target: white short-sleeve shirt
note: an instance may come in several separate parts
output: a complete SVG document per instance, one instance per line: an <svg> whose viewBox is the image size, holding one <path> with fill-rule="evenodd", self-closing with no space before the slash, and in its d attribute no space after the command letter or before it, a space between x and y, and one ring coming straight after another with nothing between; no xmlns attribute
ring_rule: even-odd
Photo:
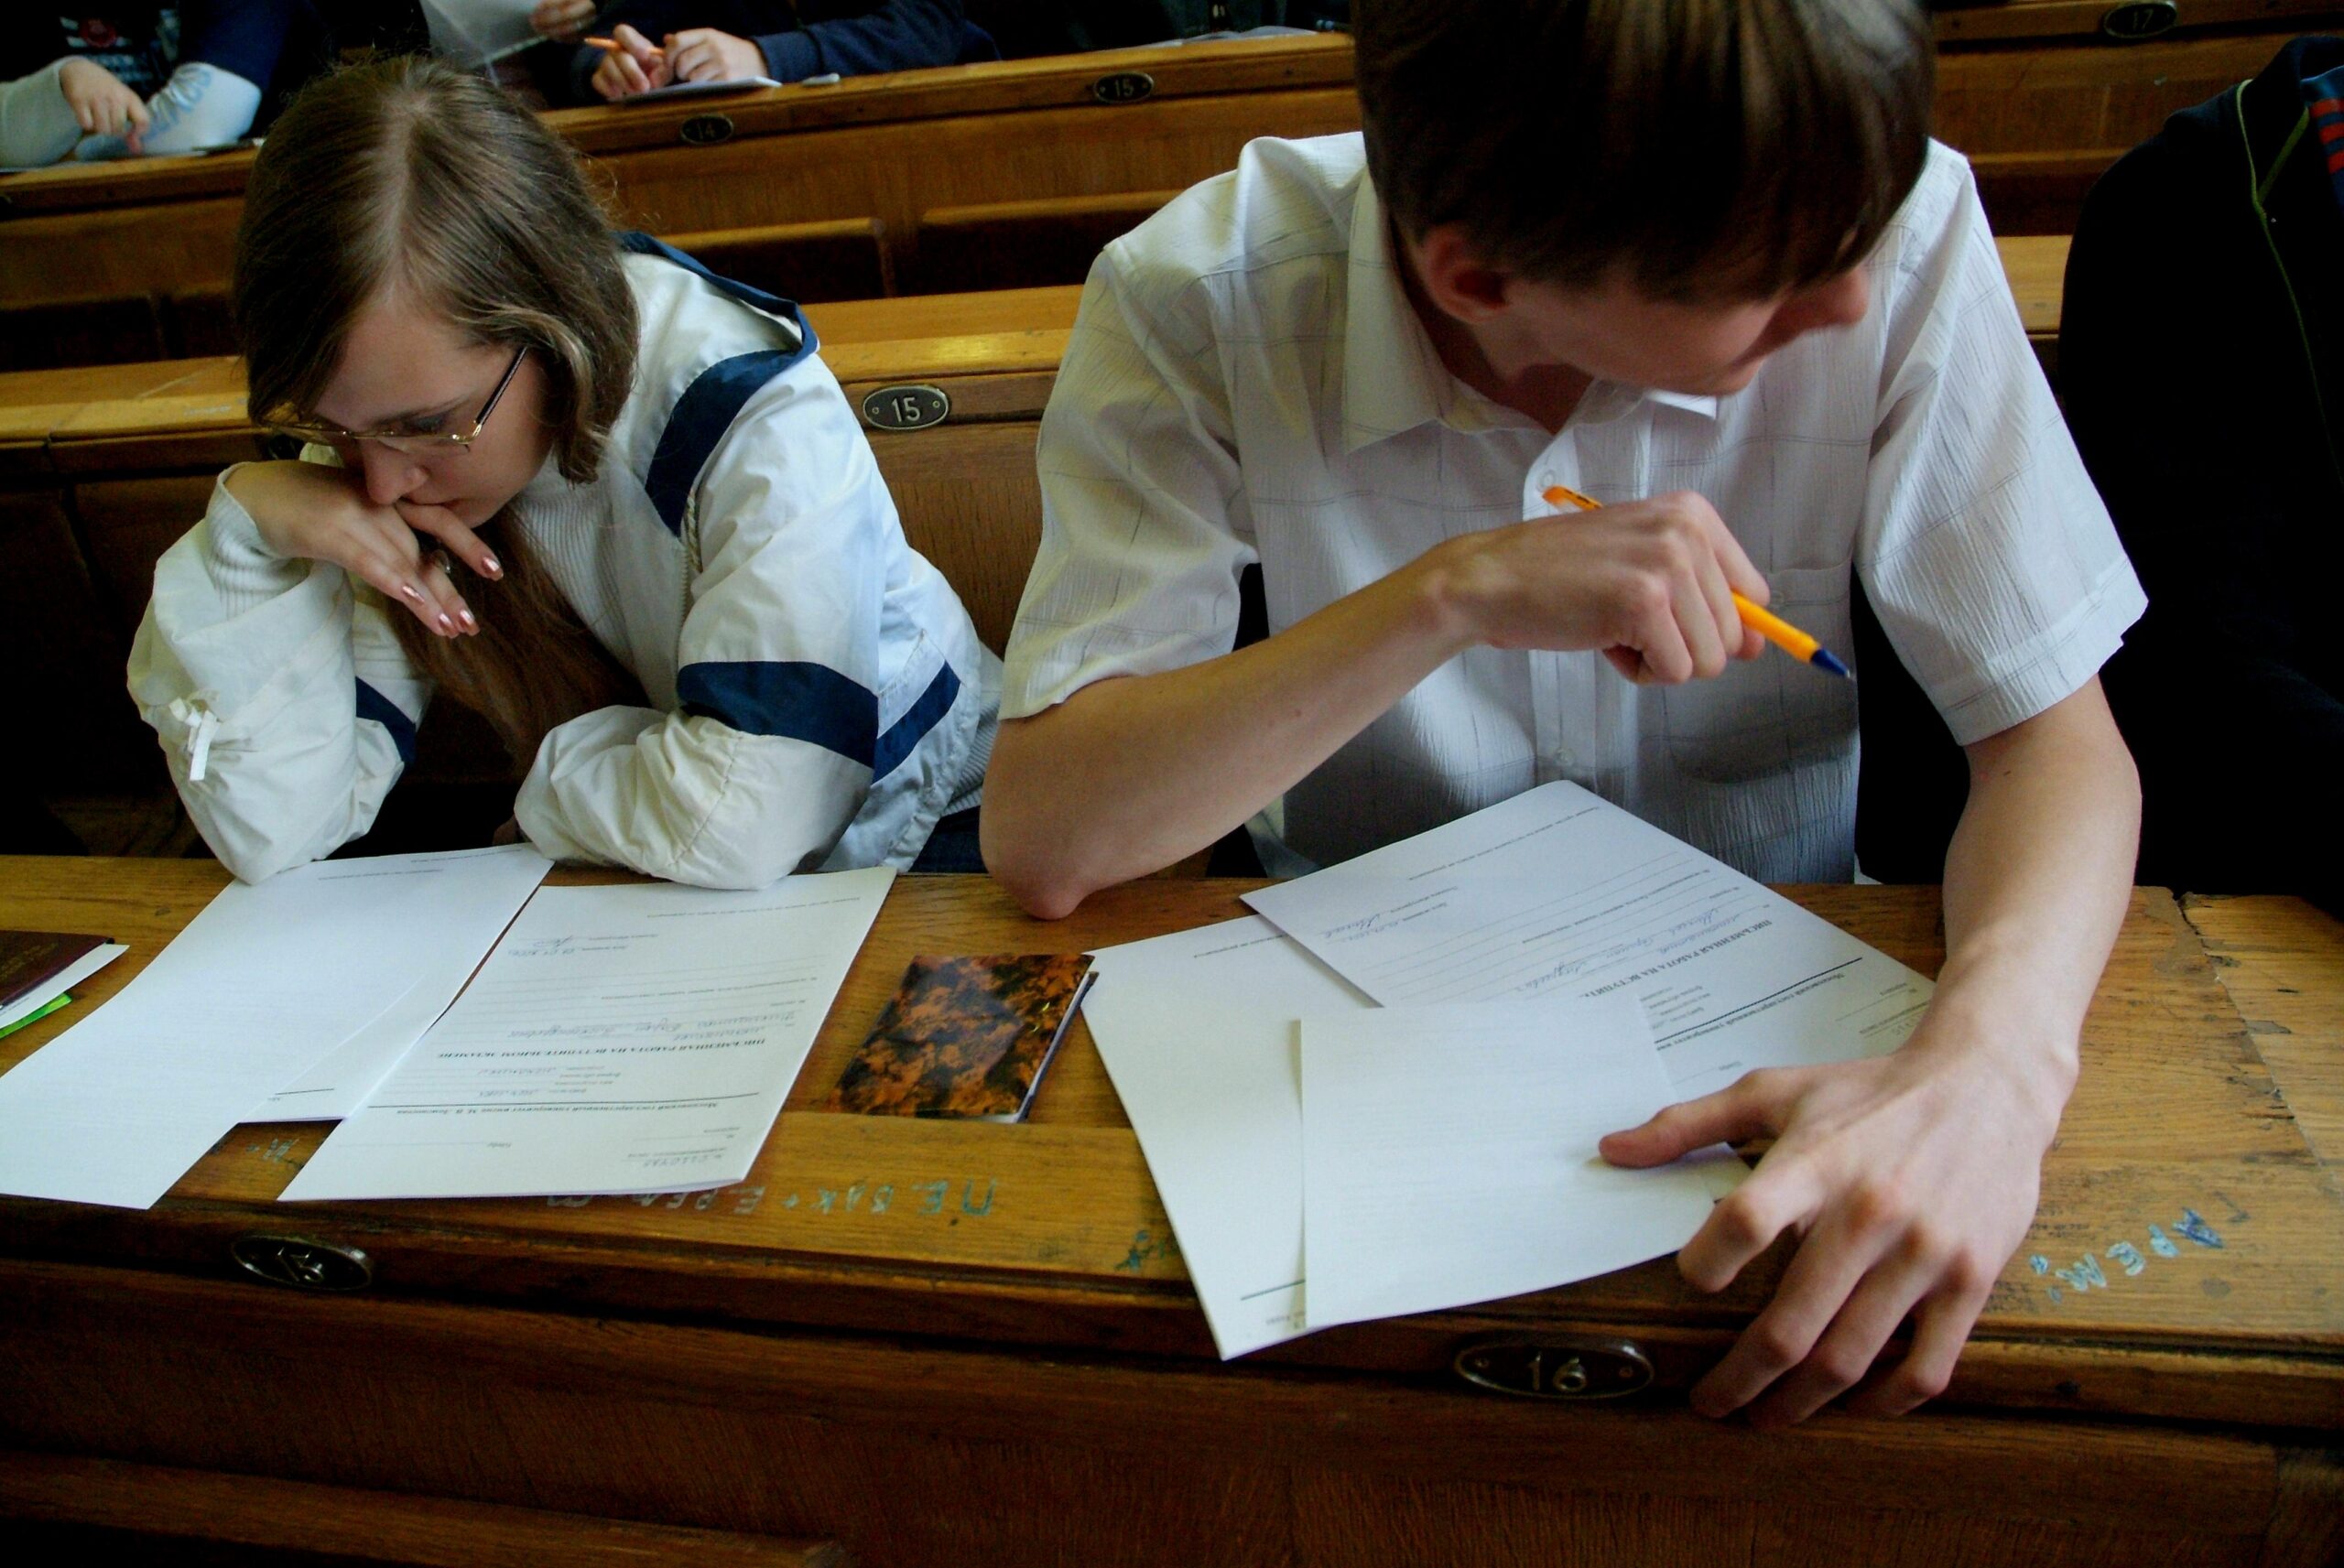
<svg viewBox="0 0 2344 1568"><path fill-rule="evenodd" d="M1235 171L1195 188L1105 252L1093 269L1040 436L1043 541L1009 645L1003 718L1028 717L1101 678L1177 669L1229 652L1238 625L1241 571L1259 561L1272 634L1460 535L1553 512L1539 493L1557 482L1612 503L1683 488L1709 497L1770 584L1776 611L1850 660L1850 585L1859 575L1893 645L1963 744L2002 730L2067 697L2097 672L2146 602L2028 347L1965 162L1934 145L1917 186L1868 261L1872 305L1861 323L1801 338L1774 355L1742 392L1708 398L1597 383L1559 435L1482 396L1448 373L1398 283L1388 227L1354 135L1250 144ZM1558 778L1570 778L1764 881L1846 881L1852 872L1859 681L1852 686L1774 652L1680 687L1632 686L1599 654L1472 649L1434 673L1286 795L1286 845L1319 864L1342 860Z"/></svg>

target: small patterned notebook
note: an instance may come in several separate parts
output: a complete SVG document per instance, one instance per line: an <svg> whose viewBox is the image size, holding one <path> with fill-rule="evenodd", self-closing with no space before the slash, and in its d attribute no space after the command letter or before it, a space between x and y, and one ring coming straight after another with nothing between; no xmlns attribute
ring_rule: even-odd
<svg viewBox="0 0 2344 1568"><path fill-rule="evenodd" d="M825 1104L827 1109L880 1114L1016 1120L1023 1117L1091 977L1087 955L916 957L876 1026Z"/></svg>

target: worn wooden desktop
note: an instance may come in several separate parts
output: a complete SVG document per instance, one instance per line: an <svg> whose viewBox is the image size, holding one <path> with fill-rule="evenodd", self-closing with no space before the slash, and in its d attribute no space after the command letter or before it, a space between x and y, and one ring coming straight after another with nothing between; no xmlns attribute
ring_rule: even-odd
<svg viewBox="0 0 2344 1568"><path fill-rule="evenodd" d="M2343 1120L2344 928L2290 900L2176 903L2140 891L2088 1027L2084 1076L2046 1169L2043 1207L1938 1407L1897 1422L1828 1415L1786 1434L1698 1421L1681 1392L1765 1299L1780 1254L1717 1300L1690 1292L1665 1260L1558 1292L1317 1335L1229 1366L1217 1362L1139 1150L1086 1033L1077 1028L1023 1126L904 1121L812 1110L915 951L1069 950L1238 915L1240 882L1150 881L1102 894L1061 925L1031 923L984 879L905 878L895 890L752 1176L737 1187L679 1196L281 1207L271 1203L322 1130L240 1127L148 1213L0 1198L0 1512L59 1518L77 1464L138 1478L109 1521L163 1532L219 1530L241 1487L284 1541L305 1541L286 1481L353 1488L394 1511L448 1500L846 1544L866 1564L1818 1562L2320 1564L2344 1550L2344 1204L2290 1111L2290 1095L2317 1103L2327 1140ZM210 862L0 860L0 925L105 931L134 947L60 1018L0 1042L9 1065L119 987L223 881ZM1487 1336L1571 1348L1625 1338L1652 1360L1655 1387L1611 1405L1512 1397L1469 1387L1450 1369L1460 1347ZM1798 900L1925 969L1942 956L1932 889L1796 888ZM230 1250L254 1236L366 1255L372 1282L348 1294L283 1287L244 1273ZM2284 1088L2258 1046L2292 1045Z"/></svg>

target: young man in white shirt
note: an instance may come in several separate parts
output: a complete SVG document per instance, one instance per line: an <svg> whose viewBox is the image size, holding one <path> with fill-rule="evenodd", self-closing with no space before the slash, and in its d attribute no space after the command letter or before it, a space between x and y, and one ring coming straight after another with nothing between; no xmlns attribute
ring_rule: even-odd
<svg viewBox="0 0 2344 1568"><path fill-rule="evenodd" d="M2026 346L1965 165L1926 138L1934 56L1925 18L1900 0L1374 0L1355 16L1364 136L1252 145L1240 162L1110 248L1094 270L1041 435L1045 537L1013 639L983 826L989 867L1043 916L1193 852L1279 802L1264 848L1285 864L1346 858L1560 776L1576 780L1763 880L1844 880L1852 872L1856 693L1768 649L1738 621L1737 589L1847 654L1853 580L1970 759L1970 797L1944 870L1948 957L1934 1004L1906 1046L1885 1059L1752 1076L1603 1143L1615 1162L1651 1165L1718 1140L1774 1135L1774 1151L1679 1256L1688 1280L1719 1290L1785 1230L1803 1238L1774 1300L1692 1394L1697 1410L1795 1422L1863 1379L1855 1408L1900 1412L1941 1391L1988 1291L2031 1222L2041 1162L2074 1080L2080 1023L2125 906L2137 832L2138 784L2095 676L2143 600ZM1243 571L1260 564L1269 636L1233 652ZM1607 504L1559 518L1540 494L1558 483ZM1866 1379L1885 1341L1910 1317L1911 1348Z"/></svg>

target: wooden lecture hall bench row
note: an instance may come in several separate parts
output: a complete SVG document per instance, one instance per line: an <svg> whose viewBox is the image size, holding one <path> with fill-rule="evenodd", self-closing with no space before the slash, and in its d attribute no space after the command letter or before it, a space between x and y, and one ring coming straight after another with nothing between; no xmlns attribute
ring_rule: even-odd
<svg viewBox="0 0 2344 1568"><path fill-rule="evenodd" d="M261 454L258 434L246 423L237 362L217 359L0 374L0 689L28 732L54 737L31 771L49 793L114 794L160 782L158 753L122 687L123 663L160 553L199 517L220 469ZM863 415L909 537L957 587L988 644L1003 647L1038 537L1039 501L1032 453L1035 434L1080 295L1070 287L830 303L808 308L828 363ZM2022 319L2042 353L2055 345L2067 241L2047 235L1999 242ZM417 780L471 775L461 759L493 752L461 721L429 727ZM941 408L941 419L916 429L890 428L908 408L916 418Z"/></svg>
<svg viewBox="0 0 2344 1568"><path fill-rule="evenodd" d="M1063 924L1037 925L981 876L897 881L750 1176L703 1194L435 1203L276 1204L325 1129L296 1124L238 1127L148 1212L0 1197L0 1529L46 1561L152 1560L150 1537L189 1538L286 1563L817 1564L846 1551L870 1568L1486 1568L1526 1563L2327 1568L2344 1559L2344 926L2294 899L2185 900L2138 890L2084 1030L2080 1082L2043 1172L2041 1205L1937 1405L1895 1422L1830 1414L1778 1433L1692 1416L1681 1393L1769 1297L1789 1250L1778 1246L1720 1297L1693 1292L1666 1259L1557 1291L1322 1332L1224 1365L1215 1359L1168 1218L1086 1027L1077 1021L1023 1125L833 1114L818 1108L916 953L1078 951L1243 914L1231 880L1146 881L1099 894ZM0 926L107 932L132 947L61 1016L0 1041L4 1070L115 991L225 882L216 863L0 859ZM1788 888L1796 900L1929 974L1943 959L1935 888Z"/></svg>
<svg viewBox="0 0 2344 1568"><path fill-rule="evenodd" d="M1244 142L1260 135L1307 136L1356 127L1350 42L1337 35L1097 53L897 73L700 100L560 110L548 115L607 179L616 217L784 279L783 292L805 301L1075 282L1099 246L1188 185L1232 167ZM2344 5L2306 0L2191 0L2177 5L2022 0L1939 14L1938 134L1970 157L1998 232L2070 233L2084 189L2122 150L2153 132L2166 115L2255 73L2284 37L2344 16ZM253 153L28 170L0 179L0 369L38 368L226 351L224 295L234 227Z"/></svg>

